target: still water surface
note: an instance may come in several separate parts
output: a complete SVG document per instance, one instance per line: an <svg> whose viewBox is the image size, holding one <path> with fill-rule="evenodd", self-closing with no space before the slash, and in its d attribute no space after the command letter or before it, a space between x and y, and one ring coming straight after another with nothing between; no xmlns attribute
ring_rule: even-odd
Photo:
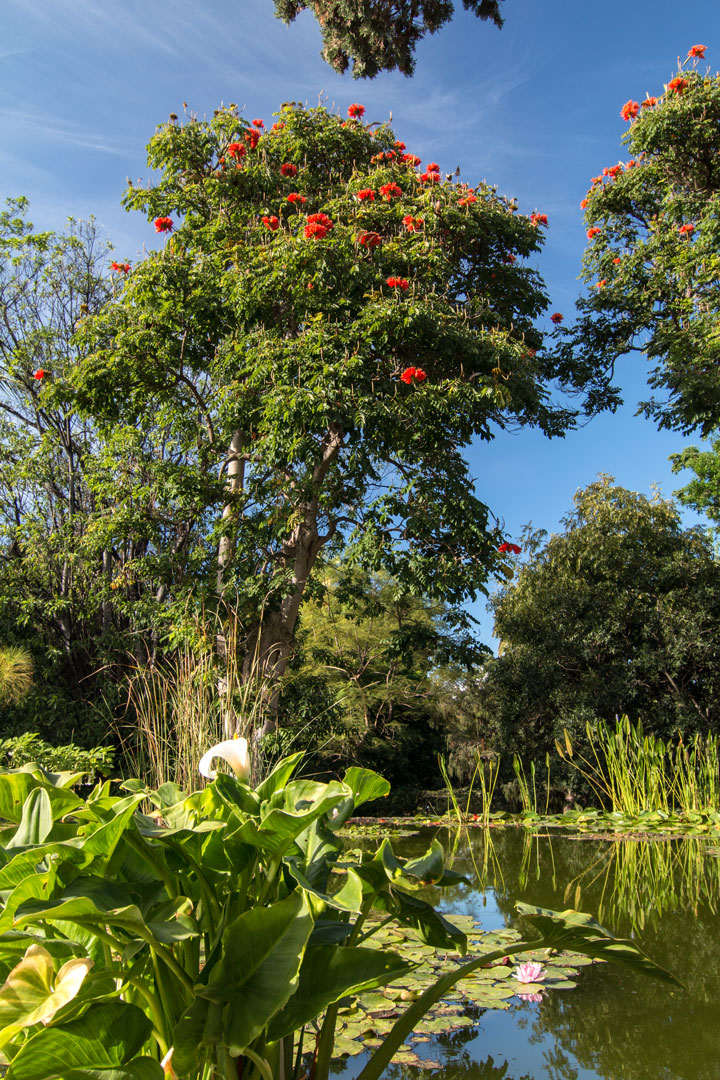
<svg viewBox="0 0 720 1080"><path fill-rule="evenodd" d="M720 859L713 853L714 843L704 840L590 840L555 834L532 837L517 829L474 830L459 837L438 833L447 852L457 847L453 867L470 877L473 887L428 891L427 898L447 913L470 914L487 930L515 924L514 905L517 900L559 910L570 906L591 913L619 936L633 936L649 956L678 976L688 986L685 991L606 964L582 968L575 989L548 991L540 1003L526 1003L513 998L508 1011L485 1010L473 1027L435 1041L428 1056L443 1062L443 1071L426 1071L395 1065L385 1073L387 1080L559 1080L720 1080ZM426 831L393 841L395 852L408 858L424 851L435 833ZM367 1058L358 1056L337 1067L335 1075L347 1080L357 1076Z"/></svg>

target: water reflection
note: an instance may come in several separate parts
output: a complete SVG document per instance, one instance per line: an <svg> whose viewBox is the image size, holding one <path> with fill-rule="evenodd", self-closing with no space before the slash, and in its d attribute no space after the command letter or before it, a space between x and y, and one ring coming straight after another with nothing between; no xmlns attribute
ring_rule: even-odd
<svg viewBox="0 0 720 1080"><path fill-rule="evenodd" d="M688 989L676 989L607 964L582 969L576 989L547 992L540 1003L523 1003L516 999L508 1012L483 1012L476 1029L463 1032L463 1044L433 1043L425 1056L444 1062L441 1072L396 1066L385 1074L391 1080L423 1080L430 1077L500 1080L720 1080L720 1061L716 1033L720 978L720 861L711 854L712 842L699 839L640 841L588 840L555 834L533 837L521 830L474 830L458 835L439 834L447 851L455 849L454 868L467 874L474 884L427 897L447 911L472 915L487 929L514 923L516 900L551 908L576 907L595 914L617 934L635 937L649 955L684 981ZM396 842L398 854L415 855L426 848L433 834L428 832ZM352 1065L343 1075L354 1075Z"/></svg>

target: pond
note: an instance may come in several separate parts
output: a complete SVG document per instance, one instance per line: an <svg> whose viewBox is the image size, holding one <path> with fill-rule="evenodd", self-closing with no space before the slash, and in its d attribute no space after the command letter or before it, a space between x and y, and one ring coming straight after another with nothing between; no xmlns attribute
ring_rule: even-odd
<svg viewBox="0 0 720 1080"><path fill-rule="evenodd" d="M469 1011L473 1024L435 1038L423 1048L423 1056L442 1065L433 1070L394 1064L385 1074L388 1080L425 1080L431 1076L448 1080L707 1080L720 1079L720 1042L718 1038L718 1008L720 1001L720 849L706 839L591 839L557 833L531 836L521 829L474 829L459 834L427 829L392 840L396 853L406 857L422 854L436 834L448 853L455 849L454 866L474 882L447 890L428 890L426 898L446 913L472 917L484 931L517 925L513 908L517 900L557 910L572 907L589 912L619 936L634 937L648 955L681 979L688 989L680 989L605 963L581 967L574 989L547 989L538 1003L512 997L497 1008ZM336 1065L334 1075L349 1080L357 1076L368 1057L359 1054Z"/></svg>

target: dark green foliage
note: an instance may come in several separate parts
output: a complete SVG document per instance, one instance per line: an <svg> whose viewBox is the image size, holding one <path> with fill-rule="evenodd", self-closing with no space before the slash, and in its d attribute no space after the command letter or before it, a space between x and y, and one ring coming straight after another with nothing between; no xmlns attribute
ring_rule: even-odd
<svg viewBox="0 0 720 1080"><path fill-rule="evenodd" d="M113 763L113 749L106 746L87 749L71 744L60 746L47 743L34 733L26 733L15 738L0 739L0 767L16 769L27 763L34 762L51 772L79 772L85 775L87 782L94 782L98 774L105 776L111 771Z"/></svg>
<svg viewBox="0 0 720 1080"><path fill-rule="evenodd" d="M568 728L575 747L586 753L585 725L627 713L632 720L641 719L646 731L665 738L677 732L718 731L717 699L720 693L720 642L716 631L720 614L720 570L705 532L699 529L682 529L676 507L670 501L646 497L612 485L611 478L604 477L576 495L574 512L565 521L565 530L534 551L526 564L494 600L496 633L502 640L499 656L488 665L483 707L488 727L496 729L498 747L541 763Z"/></svg>
<svg viewBox="0 0 720 1080"><path fill-rule="evenodd" d="M681 502L708 517L715 525L716 531L720 526L720 439L715 438L711 443L711 449L702 450L694 446L687 447L679 454L672 455L673 471L678 472L687 469L692 471L695 475L686 486L675 493Z"/></svg>
<svg viewBox="0 0 720 1080"><path fill-rule="evenodd" d="M285 739L291 738L308 752L307 769L335 774L342 765L357 764L372 768L380 765L394 788L409 788L418 791L443 786L437 759L447 748L448 711L463 714L463 681L489 651L471 636L468 613L406 594L385 574L370 574L346 567L328 568L323 598L306 602L301 611L296 654L285 677L280 705L281 723Z"/></svg>
<svg viewBox="0 0 720 1080"><path fill-rule="evenodd" d="M308 10L314 14L321 28L323 44L322 56L338 73L344 73L352 61L354 78L373 77L382 71L399 70L407 76L412 75L415 67L414 52L420 40L428 33L435 33L452 18L455 9L452 0L396 0L392 4L385 0L274 0L277 17L288 23L293 21L300 12ZM463 0L464 8L484 20L490 20L499 28L503 23L499 8L503 0Z"/></svg>
<svg viewBox="0 0 720 1080"><path fill-rule="evenodd" d="M567 357L585 357L590 364L615 359L632 350L646 354L650 365L650 386L661 393L641 407L662 426L685 432L698 428L705 434L720 423L719 359L720 281L720 76L680 69L675 90L670 82L664 95L657 92L657 104L642 107L623 139L630 161L595 178L587 197L586 224L594 234L585 254L583 276L591 291L578 304L581 319L564 333Z"/></svg>

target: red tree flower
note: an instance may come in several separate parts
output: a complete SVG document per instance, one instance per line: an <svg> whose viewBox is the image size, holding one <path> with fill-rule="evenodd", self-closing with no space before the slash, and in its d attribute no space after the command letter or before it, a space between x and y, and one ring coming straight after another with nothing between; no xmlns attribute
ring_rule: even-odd
<svg viewBox="0 0 720 1080"><path fill-rule="evenodd" d="M386 284L392 288L398 288L407 291L409 284L408 280L402 277L390 276L386 279Z"/></svg>
<svg viewBox="0 0 720 1080"><path fill-rule="evenodd" d="M506 253L503 257L503 261L508 264L513 265L516 261L516 256L511 253Z"/></svg>
<svg viewBox="0 0 720 1080"><path fill-rule="evenodd" d="M593 239L595 236L600 234L601 230L599 227L595 226L587 230L587 239Z"/></svg>
<svg viewBox="0 0 720 1080"><path fill-rule="evenodd" d="M292 204L298 203L303 204L307 202L307 198L296 192L291 192L287 197L287 201Z"/></svg>
<svg viewBox="0 0 720 1080"><path fill-rule="evenodd" d="M263 216L261 220L265 227L272 231L276 231L279 227L279 220L277 216Z"/></svg>
<svg viewBox="0 0 720 1080"><path fill-rule="evenodd" d="M432 162L428 164L426 171L430 173L439 173L440 171L439 166L436 162Z"/></svg>
<svg viewBox="0 0 720 1080"><path fill-rule="evenodd" d="M537 226L541 224L547 226L548 224L548 218L546 214L534 213L530 215L530 221L532 225Z"/></svg>
<svg viewBox="0 0 720 1080"><path fill-rule="evenodd" d="M315 237L319 239L324 238L328 232L328 228L318 223L310 223L305 226L304 232L305 238L311 238Z"/></svg>
<svg viewBox="0 0 720 1080"><path fill-rule="evenodd" d="M424 224L424 219L420 218L415 218L411 215L405 215L403 218L403 223L409 232L411 232L420 230Z"/></svg>
<svg viewBox="0 0 720 1080"><path fill-rule="evenodd" d="M551 317L551 321L556 325L562 322L565 317L560 313L554 313Z"/></svg>
<svg viewBox="0 0 720 1080"><path fill-rule="evenodd" d="M261 119L254 119L252 122L253 126L259 129L265 128L264 127L264 121Z"/></svg>
<svg viewBox="0 0 720 1080"><path fill-rule="evenodd" d="M680 77L676 77L668 83L667 88L670 91L680 94L686 89L689 84L687 79Z"/></svg>
<svg viewBox="0 0 720 1080"><path fill-rule="evenodd" d="M621 263L621 261L622 261L620 257L615 257L613 260L613 264L617 265Z"/></svg>
<svg viewBox="0 0 720 1080"><path fill-rule="evenodd" d="M34 379L39 381L45 378L47 372L41 368L34 372L33 377Z"/></svg>
<svg viewBox="0 0 720 1080"><path fill-rule="evenodd" d="M653 96L649 96L641 102L641 108L646 108L655 106L658 102L658 98Z"/></svg>
<svg viewBox="0 0 720 1080"><path fill-rule="evenodd" d="M369 189L363 189L356 192L356 196L358 200L363 201L367 200L373 202L375 199L375 190L367 188Z"/></svg>
<svg viewBox="0 0 720 1080"><path fill-rule="evenodd" d="M288 177L295 177L298 171L297 166L292 163L287 162L282 164L280 168L280 172L283 176Z"/></svg>
<svg viewBox="0 0 720 1080"><path fill-rule="evenodd" d="M698 44L691 47L688 53L688 58L698 58L703 59L705 58L706 46Z"/></svg>
<svg viewBox="0 0 720 1080"><path fill-rule="evenodd" d="M348 116L352 118L360 118L365 114L365 108L362 104L354 103L349 106L347 112Z"/></svg>
<svg viewBox="0 0 720 1080"><path fill-rule="evenodd" d="M260 133L256 130L250 130L245 134L244 138L246 142L250 145L251 149L255 149L257 147L260 137Z"/></svg>
<svg viewBox="0 0 720 1080"><path fill-rule="evenodd" d="M394 143L395 149L401 152L406 151L406 145L403 141L396 140Z"/></svg>
<svg viewBox="0 0 720 1080"><path fill-rule="evenodd" d="M402 197L402 190L396 183L389 183L381 186L379 189L380 194L389 202L393 197Z"/></svg>
<svg viewBox="0 0 720 1080"><path fill-rule="evenodd" d="M623 106L619 113L624 120L628 121L636 117L640 108L639 103L629 99Z"/></svg>
<svg viewBox="0 0 720 1080"><path fill-rule="evenodd" d="M121 263L114 261L110 265L111 269L115 272L121 272L125 274L129 272L130 268L130 264L126 262L125 263Z"/></svg>
<svg viewBox="0 0 720 1080"><path fill-rule="evenodd" d="M477 197L474 195L469 195L457 201L459 206L464 206L473 203L477 203Z"/></svg>
<svg viewBox="0 0 720 1080"><path fill-rule="evenodd" d="M154 223L156 232L161 233L173 231L173 220L169 217L158 217Z"/></svg>
<svg viewBox="0 0 720 1080"><path fill-rule="evenodd" d="M426 172L419 174L417 178L421 183L440 183L440 174L438 173L430 172Z"/></svg>
<svg viewBox="0 0 720 1080"><path fill-rule="evenodd" d="M357 243L371 249L379 246L382 242L382 238L377 232L371 231L365 231L357 234Z"/></svg>
<svg viewBox="0 0 720 1080"><path fill-rule="evenodd" d="M405 369L400 376L401 381L409 385L414 377L419 383L423 381L427 378L425 371L416 367L412 366Z"/></svg>
<svg viewBox="0 0 720 1080"><path fill-rule="evenodd" d="M588 200L589 199L585 198L580 202L580 208L586 208L588 204Z"/></svg>
<svg viewBox="0 0 720 1080"><path fill-rule="evenodd" d="M595 287L599 289L604 287L607 283L607 279L601 279L596 283Z"/></svg>
<svg viewBox="0 0 720 1080"><path fill-rule="evenodd" d="M402 157L403 162L412 166L415 167L419 166L421 164L421 160L418 156L413 154L405 153Z"/></svg>
<svg viewBox="0 0 720 1080"><path fill-rule="evenodd" d="M333 228L334 223L329 216L321 212L309 214L306 221L310 224L320 224L328 230Z"/></svg>
<svg viewBox="0 0 720 1080"><path fill-rule="evenodd" d="M682 225L679 229L679 235L685 235L690 236L695 230L695 226L690 223Z"/></svg>

